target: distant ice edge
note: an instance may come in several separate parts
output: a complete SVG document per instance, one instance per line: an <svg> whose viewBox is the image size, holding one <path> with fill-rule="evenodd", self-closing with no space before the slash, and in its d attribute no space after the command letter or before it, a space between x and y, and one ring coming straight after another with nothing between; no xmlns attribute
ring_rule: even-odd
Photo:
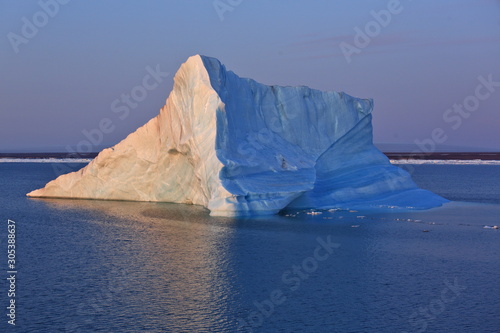
<svg viewBox="0 0 500 333"><path fill-rule="evenodd" d="M399 160L391 160L391 163L396 165L403 164L416 164L414 165L423 164L447 165L500 165L500 160L481 160L477 159L471 160L436 160L414 159L403 159Z"/></svg>
<svg viewBox="0 0 500 333"><path fill-rule="evenodd" d="M388 158L373 145L371 115L373 100L361 99L337 92L324 92L304 87L267 86L250 79L242 78L227 70L217 59L196 55L188 59L180 68L174 78L174 87L159 114L112 148L104 149L97 157L81 170L58 177L43 188L26 194L32 197L55 197L187 203L202 205L208 208L212 215L222 216L261 215L278 213L281 209L381 208L425 209L443 205L447 200L428 191L419 189L406 171L391 164Z"/></svg>
<svg viewBox="0 0 500 333"><path fill-rule="evenodd" d="M391 164L396 165L416 164L414 165L423 164L450 165L500 165L500 160L481 160L477 159L471 160L429 160L415 159L409 160L390 160ZM83 159L75 158L0 158L0 163L81 163L81 164L90 162L94 159L88 158L81 158Z"/></svg>

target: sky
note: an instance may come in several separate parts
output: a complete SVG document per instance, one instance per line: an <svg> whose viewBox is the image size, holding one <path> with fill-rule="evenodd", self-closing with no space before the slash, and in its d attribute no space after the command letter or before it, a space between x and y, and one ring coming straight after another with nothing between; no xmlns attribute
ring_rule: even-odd
<svg viewBox="0 0 500 333"><path fill-rule="evenodd" d="M106 128L92 145L94 151L113 145L158 114L172 88L175 72L188 57L197 54L215 57L241 77L249 77L268 85L304 85L315 89L342 91L353 96L374 99L373 123L375 143L406 145L407 149L429 152L456 149L466 151L500 151L500 0L390 0L324 1L298 0L276 1L252 0L216 0L140 1L118 0L99 1L57 0L23 1L0 0L0 152L85 151L90 148L84 143L95 129ZM120 118L112 109L127 102L121 98L134 92L136 97L128 100L129 114Z"/></svg>

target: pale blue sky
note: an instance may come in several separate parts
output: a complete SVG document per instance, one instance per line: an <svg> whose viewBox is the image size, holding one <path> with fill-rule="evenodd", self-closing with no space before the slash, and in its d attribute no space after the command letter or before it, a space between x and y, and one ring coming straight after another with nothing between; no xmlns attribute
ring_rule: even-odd
<svg viewBox="0 0 500 333"><path fill-rule="evenodd" d="M83 132L98 128L102 118L113 121L113 130L103 134L102 145L113 145L157 114L171 90L173 76L181 63L193 54L203 54L215 57L240 76L249 77L266 84L305 85L318 89L343 91L354 96L374 99L374 137L376 142L408 144L432 140L440 147L455 146L500 150L500 0L403 0L395 7L397 0L321 1L208 0L150 1L76 1L60 0L59 8L54 7L55 0L0 2L0 151L67 150L67 145L73 149L86 138ZM168 75L122 119L112 112L112 103L142 83L144 77L157 66ZM342 52L341 45L358 48L347 60ZM355 42L356 28L369 34L368 40L360 38ZM468 102L470 111L446 110ZM431 136L436 127L441 129L439 143ZM390 9L390 17L382 15L379 24L372 11L385 14ZM486 88L484 80L494 81ZM30 32L31 23L38 31Z"/></svg>

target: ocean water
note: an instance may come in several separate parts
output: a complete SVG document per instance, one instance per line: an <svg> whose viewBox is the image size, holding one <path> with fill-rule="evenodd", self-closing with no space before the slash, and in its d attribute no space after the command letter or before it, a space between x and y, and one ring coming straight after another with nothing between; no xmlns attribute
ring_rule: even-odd
<svg viewBox="0 0 500 333"><path fill-rule="evenodd" d="M500 332L500 282L500 229L488 228L500 224L500 165L400 165L409 170L418 184L454 201L442 207L426 211L387 212L349 211L293 212L286 215L248 219L210 217L204 208L188 205L90 200L30 199L24 195L55 177L52 163L0 163L1 233L0 331L37 332L488 332ZM7 261L8 219L15 221L16 238L15 329L8 323L9 287Z"/></svg>

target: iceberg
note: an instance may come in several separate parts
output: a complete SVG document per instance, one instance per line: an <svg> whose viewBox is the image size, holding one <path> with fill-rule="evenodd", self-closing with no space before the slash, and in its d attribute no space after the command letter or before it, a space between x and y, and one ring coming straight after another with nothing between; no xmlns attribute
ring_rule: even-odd
<svg viewBox="0 0 500 333"><path fill-rule="evenodd" d="M447 200L431 192L418 188L406 171L391 164L388 158L372 144L372 100L356 98L341 92L324 92L303 86L297 87L267 86L247 78L240 78L214 58L195 55L182 64L174 78L174 87L159 114L113 147L102 150L96 158L81 170L60 176L42 188L28 193L29 197L75 198L184 203L206 206L215 216L232 216L274 214L284 209L363 209L382 208L425 209L442 205Z"/></svg>

